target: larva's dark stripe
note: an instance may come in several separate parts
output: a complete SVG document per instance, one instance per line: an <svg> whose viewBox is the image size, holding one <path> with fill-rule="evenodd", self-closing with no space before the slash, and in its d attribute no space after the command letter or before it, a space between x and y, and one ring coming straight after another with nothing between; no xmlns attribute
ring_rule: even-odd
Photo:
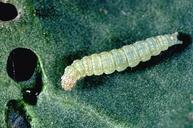
<svg viewBox="0 0 193 128"><path fill-rule="evenodd" d="M139 64L140 61L145 61L150 60L151 56L155 56L159 54L162 51L167 49L171 46L176 44L180 44L183 42L177 39L177 37L178 33L177 32L173 34L164 35L148 38L145 40L136 42L136 43L129 45L123 46L122 48L118 49L114 49L108 52L103 52L98 54L94 54L90 56L86 56L84 57L80 60L75 60L71 65L66 68L63 76L62 77L62 86L63 86L65 90L71 90L77 80L83 77L87 76L96 75L100 75L104 73L107 74L113 73L115 70L118 71L122 71L126 69L128 67L134 67Z"/></svg>

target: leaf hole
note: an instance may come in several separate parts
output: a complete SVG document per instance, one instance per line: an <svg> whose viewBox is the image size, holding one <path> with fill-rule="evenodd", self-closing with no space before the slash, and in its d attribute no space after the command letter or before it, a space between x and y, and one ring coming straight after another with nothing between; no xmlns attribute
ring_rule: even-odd
<svg viewBox="0 0 193 128"><path fill-rule="evenodd" d="M29 122L31 121L30 117L26 115L26 110L25 112L24 107L22 103L18 101L14 100L10 100L7 104L7 108L5 112L5 116L6 116L5 120L7 124L7 127L10 128L31 128L30 124Z"/></svg>
<svg viewBox="0 0 193 128"><path fill-rule="evenodd" d="M10 54L9 55L7 62L7 72L10 77L17 82L25 81L31 78L34 72L37 65L38 58L37 57L35 53L29 49L23 48L17 48L13 50L12 50Z"/></svg>
<svg viewBox="0 0 193 128"><path fill-rule="evenodd" d="M33 88L25 89L22 90L23 96L23 98L24 102L25 102L31 105L35 105L37 104L38 96L41 92L43 88L42 76L40 72L39 71L36 75L35 82L35 84Z"/></svg>
<svg viewBox="0 0 193 128"><path fill-rule="evenodd" d="M42 90L43 86L42 78L42 74L39 61L37 56L34 52L29 49L25 48L16 48L11 51L7 61L7 72L8 74L14 81L19 82L20 82L22 90L23 100L26 103L30 105L35 105L37 104L38 96Z"/></svg>
<svg viewBox="0 0 193 128"><path fill-rule="evenodd" d="M3 21L9 21L14 19L18 16L18 12L16 7L13 5L9 3L6 3L0 2L0 20Z"/></svg>

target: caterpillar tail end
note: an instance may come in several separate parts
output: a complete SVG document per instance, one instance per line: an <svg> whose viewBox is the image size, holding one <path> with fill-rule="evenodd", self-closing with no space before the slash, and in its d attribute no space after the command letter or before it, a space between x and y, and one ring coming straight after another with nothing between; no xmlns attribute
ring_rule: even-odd
<svg viewBox="0 0 193 128"><path fill-rule="evenodd" d="M64 75L61 77L61 82L62 88L66 91L71 91L74 86L75 86L76 80L75 81L72 77Z"/></svg>
<svg viewBox="0 0 193 128"><path fill-rule="evenodd" d="M176 32L170 35L170 39L174 41L172 41L170 42L170 46L176 45L179 44L183 44L183 41L182 40L178 40L180 39L178 38L180 34L179 32Z"/></svg>

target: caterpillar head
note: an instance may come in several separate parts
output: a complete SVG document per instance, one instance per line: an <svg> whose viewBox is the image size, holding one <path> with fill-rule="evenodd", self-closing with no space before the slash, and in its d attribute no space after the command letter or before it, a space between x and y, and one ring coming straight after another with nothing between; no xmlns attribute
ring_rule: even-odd
<svg viewBox="0 0 193 128"><path fill-rule="evenodd" d="M62 88L64 88L65 91L69 91L74 87L76 82L78 79L77 77L79 76L77 72L74 68L73 66L67 66L65 70L64 74L61 78L61 82Z"/></svg>
<svg viewBox="0 0 193 128"><path fill-rule="evenodd" d="M76 80L71 76L63 75L61 78L61 82L62 88L66 91L71 91L71 89L75 86Z"/></svg>

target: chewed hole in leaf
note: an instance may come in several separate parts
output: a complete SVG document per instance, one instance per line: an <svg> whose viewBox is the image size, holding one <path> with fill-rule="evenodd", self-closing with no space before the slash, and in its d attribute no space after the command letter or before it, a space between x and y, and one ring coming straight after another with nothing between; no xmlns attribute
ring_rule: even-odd
<svg viewBox="0 0 193 128"><path fill-rule="evenodd" d="M13 5L9 3L6 3L0 2L0 20L3 21L9 21L14 19L18 16L18 12L16 7Z"/></svg>
<svg viewBox="0 0 193 128"><path fill-rule="evenodd" d="M12 50L8 58L7 63L7 72L10 77L14 80L18 82L23 81L25 81L31 78L36 68L38 59L35 53L29 49L23 48L17 48L13 50Z"/></svg>
<svg viewBox="0 0 193 128"><path fill-rule="evenodd" d="M38 93L37 95L36 92L32 89L26 89L22 91L23 95L23 98L24 102L25 102L31 105L36 105L37 101L37 97Z"/></svg>
<svg viewBox="0 0 193 128"><path fill-rule="evenodd" d="M22 90L23 98L24 102L25 102L31 105L36 105L38 97L38 96L42 90L43 86L41 73L37 73L36 76L35 80L35 84L33 88L29 89L26 89Z"/></svg>
<svg viewBox="0 0 193 128"><path fill-rule="evenodd" d="M12 50L8 58L7 65L7 72L10 77L17 82L20 82L22 88L23 100L26 103L32 105L36 105L38 96L42 90L43 86L42 79L42 75L39 60L38 62L38 58L34 52L29 49L23 48L17 48L13 50ZM24 81L26 82L23 82ZM28 85L29 84L31 85ZM23 86L25 87L22 87Z"/></svg>
<svg viewBox="0 0 193 128"><path fill-rule="evenodd" d="M27 117L23 106L21 102L14 100L12 100L7 103L6 115L5 113L6 117L5 120L7 124L7 127L10 128L31 128L29 121L30 120L29 117Z"/></svg>

